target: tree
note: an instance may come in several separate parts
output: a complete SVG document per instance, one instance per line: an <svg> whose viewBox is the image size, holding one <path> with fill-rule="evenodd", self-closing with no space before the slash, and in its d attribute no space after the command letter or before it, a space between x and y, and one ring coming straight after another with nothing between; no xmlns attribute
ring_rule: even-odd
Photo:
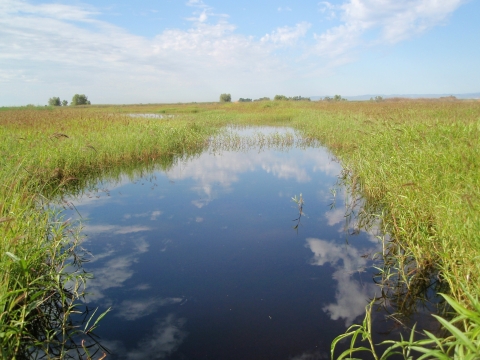
<svg viewBox="0 0 480 360"><path fill-rule="evenodd" d="M274 100L275 101L284 101L289 99L286 96L282 95L275 95Z"/></svg>
<svg viewBox="0 0 480 360"><path fill-rule="evenodd" d="M307 97L297 96L292 96L294 97L290 97L289 100L296 101L311 101L311 99Z"/></svg>
<svg viewBox="0 0 480 360"><path fill-rule="evenodd" d="M68 101L67 100L63 100L62 102L62 106L68 106Z"/></svg>
<svg viewBox="0 0 480 360"><path fill-rule="evenodd" d="M81 95L77 94L75 94L72 99L71 105L75 106L78 105L89 105L91 104L86 95L82 94Z"/></svg>
<svg viewBox="0 0 480 360"><path fill-rule="evenodd" d="M239 102L252 102L252 99L250 98L241 98L240 97Z"/></svg>
<svg viewBox="0 0 480 360"><path fill-rule="evenodd" d="M334 97L332 98L328 96L324 97L323 100L324 101L349 101L346 99L341 97L341 95L334 95Z"/></svg>
<svg viewBox="0 0 480 360"><path fill-rule="evenodd" d="M253 100L255 101L268 101L272 100L268 97L263 97L261 98Z"/></svg>
<svg viewBox="0 0 480 360"><path fill-rule="evenodd" d="M61 102L59 97L53 97L49 99L48 104L50 106L61 106Z"/></svg>
<svg viewBox="0 0 480 360"><path fill-rule="evenodd" d="M231 95L226 93L224 93L220 95L220 102L231 102Z"/></svg>

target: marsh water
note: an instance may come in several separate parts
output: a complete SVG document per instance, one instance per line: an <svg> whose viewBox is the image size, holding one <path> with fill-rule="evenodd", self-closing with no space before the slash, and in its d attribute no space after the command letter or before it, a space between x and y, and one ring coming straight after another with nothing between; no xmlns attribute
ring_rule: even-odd
<svg viewBox="0 0 480 360"><path fill-rule="evenodd" d="M79 198L71 200L75 207L70 216L82 216L85 238L83 245L93 256L83 267L95 277L86 285L89 293L86 299L88 306L113 309L101 322L96 334L111 352L109 359L329 359L331 341L351 324L362 320L366 304L379 290L372 281L371 256L382 247L373 233L361 232L352 236L345 219L344 192L336 183L342 167L324 148L287 146L282 148L250 146L239 150L208 150L201 154L180 159L169 169L131 178L124 176L117 181L98 183L96 191L87 191ZM249 136L254 132L294 132L287 129L237 130ZM385 328L383 317L377 316L375 321ZM299 209L300 193L304 202Z"/></svg>

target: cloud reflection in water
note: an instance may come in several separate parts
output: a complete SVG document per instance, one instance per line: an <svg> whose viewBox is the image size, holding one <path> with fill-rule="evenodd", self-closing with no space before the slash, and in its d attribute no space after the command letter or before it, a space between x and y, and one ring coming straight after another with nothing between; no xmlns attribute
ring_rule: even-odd
<svg viewBox="0 0 480 360"><path fill-rule="evenodd" d="M106 339L102 341L102 344L111 350L115 359L130 360L159 359L165 359L178 348L188 335L186 331L183 329L186 322L185 318L177 318L175 314L170 314L164 318L157 320L155 326L145 338L136 344L134 348L130 350L126 349L125 345L121 341L115 340L111 341Z"/></svg>
<svg viewBox="0 0 480 360"><path fill-rule="evenodd" d="M244 152L223 151L220 157L206 152L193 161L181 162L167 171L168 178L175 181L187 179L192 179L196 181L196 185L193 189L203 198L191 202L200 209L219 196L214 189L214 185L220 185L224 191L230 191L232 184L239 181L239 174L255 171L261 169L279 179L293 180L299 183L306 183L312 180L306 169L311 168L313 172L321 172L328 176L337 176L341 169L340 165L331 159L328 153L320 149L310 148L301 151L301 156L296 157L292 156L285 157L282 152L265 151L260 153L256 150Z"/></svg>
<svg viewBox="0 0 480 360"><path fill-rule="evenodd" d="M152 335L146 338L139 343L135 349L126 353L126 359L131 360L158 359L163 359L176 350L186 337L187 333L182 329L187 319L180 318L178 320L174 314L169 314L163 321L159 321L153 331Z"/></svg>
<svg viewBox="0 0 480 360"><path fill-rule="evenodd" d="M151 314L155 312L158 308L163 306L177 304L181 303L185 299L181 298L156 298L152 297L152 298L137 300L126 300L122 301L118 307L118 312L116 316L123 318L127 320L132 321Z"/></svg>
<svg viewBox="0 0 480 360"><path fill-rule="evenodd" d="M336 302L324 306L323 310L328 313L333 320L344 319L346 326L351 325L358 316L364 313L365 306L375 290L375 285L370 283L362 283L352 278L352 274L356 272L363 272L367 264L367 260L361 256L359 250L351 246L342 245L338 245L332 242L308 237L306 246L314 253L314 257L310 260L312 265L322 266L329 263L336 269L332 277L339 283L335 294Z"/></svg>

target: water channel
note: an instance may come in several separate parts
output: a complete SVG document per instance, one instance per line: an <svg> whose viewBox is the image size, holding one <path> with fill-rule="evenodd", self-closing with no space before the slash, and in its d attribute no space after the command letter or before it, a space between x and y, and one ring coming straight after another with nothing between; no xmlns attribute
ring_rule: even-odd
<svg viewBox="0 0 480 360"><path fill-rule="evenodd" d="M95 276L88 284L87 304L102 311L112 306L112 311L104 318L96 332L104 346L111 350L110 359L329 359L331 340L355 322L361 322L366 305L379 290L372 281L371 255L382 248L374 234L363 232L350 236L345 224L344 192L337 188L335 201L332 192L342 168L323 147L259 148L254 146L240 151L211 150L194 157L181 159L167 171L158 171L132 180L125 176L119 181L98 184L98 191L90 191L72 201L76 208L68 216L82 218L86 238L83 245L93 256L83 267ZM252 132L294 132L287 129L238 130L241 135L251 136ZM304 201L301 219L298 204L291 200L301 194ZM383 323L382 315L374 320Z"/></svg>

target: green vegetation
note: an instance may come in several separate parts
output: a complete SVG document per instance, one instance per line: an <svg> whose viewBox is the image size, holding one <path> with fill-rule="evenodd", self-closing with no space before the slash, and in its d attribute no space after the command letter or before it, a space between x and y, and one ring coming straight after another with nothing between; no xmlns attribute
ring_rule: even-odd
<svg viewBox="0 0 480 360"><path fill-rule="evenodd" d="M50 106L61 106L61 101L59 97L53 97L49 99L48 104Z"/></svg>
<svg viewBox="0 0 480 360"><path fill-rule="evenodd" d="M91 103L88 99L86 95L82 94L75 94L72 99L71 104L71 105L75 106L80 105L91 105Z"/></svg>
<svg viewBox="0 0 480 360"><path fill-rule="evenodd" d="M334 97L332 98L328 96L324 97L323 100L324 101L349 101L346 99L341 97L341 95L334 95Z"/></svg>
<svg viewBox="0 0 480 360"><path fill-rule="evenodd" d="M220 102L231 102L231 95L226 93L224 93L220 95Z"/></svg>
<svg viewBox="0 0 480 360"><path fill-rule="evenodd" d="M2 359L26 358L45 353L47 358L82 358L88 349L82 346L82 340L91 345L95 345L91 330L98 318L93 318L87 325L73 322L71 315L81 310L78 299L82 297L88 275L81 271L82 254L77 245L81 239L75 226L50 209L50 203L61 200L64 194L78 192L104 177L115 177L121 170L128 173L137 168L170 167L176 156L201 150L214 129L198 126L191 121L160 122L94 111L89 113L81 108L53 108L48 111L26 110L3 111L0 115L0 220L0 336Z"/></svg>
<svg viewBox="0 0 480 360"><path fill-rule="evenodd" d="M298 96L288 97L284 95L275 95L274 100L275 101L311 101L311 99L306 97Z"/></svg>
<svg viewBox="0 0 480 360"><path fill-rule="evenodd" d="M42 348L52 358L72 347L84 353L85 349L71 340L89 337L89 329L74 328L67 315L76 310L81 288L66 284L80 284L87 279L79 273L64 270L79 240L75 227L50 210L49 204L67 194L79 192L102 178L169 167L183 154L201 152L220 128L228 124L290 126L298 130L306 141L318 141L329 148L345 167L344 176L353 197L363 196L363 215L358 226L368 225L374 219L380 220L380 227L385 231L382 275L386 283L395 279L401 286L397 297L408 300L427 276L437 276L448 295L445 299L456 312L452 321L440 320L450 334L443 339L411 339L392 345L401 351L420 352L433 346L439 351L424 358L442 358L439 352L461 359L479 351L480 241L480 222L478 216L480 210L480 102L456 101L404 101L388 99L380 102L304 101L261 101L230 103L118 106L3 108L0 114L0 268L0 338L4 358L20 358ZM352 330L346 335L367 339L372 330L365 324ZM131 118L128 113L159 113L175 116L161 119ZM53 296L63 299L58 311L47 316ZM352 350L361 346L353 341ZM58 322L49 322L55 315Z"/></svg>
<svg viewBox="0 0 480 360"><path fill-rule="evenodd" d="M331 359L354 359L354 353L370 353L375 360L384 360L395 355L401 355L405 359L414 359L413 354L418 359L444 359L473 360L478 359L480 352L480 301L470 296L471 311L447 295L440 294L455 312L452 319L448 321L436 315L432 315L442 324L447 334L445 338L440 338L429 332L424 330L424 339L415 340L416 329L414 325L408 339L388 340L376 345L373 341L372 336L371 313L374 300L367 306L365 319L361 325L357 324L351 326L345 333L335 338L331 346ZM336 357L335 350L338 341L350 338L351 344L350 348L346 350ZM356 341L359 338L369 346L358 346ZM379 346L388 346L380 355Z"/></svg>

